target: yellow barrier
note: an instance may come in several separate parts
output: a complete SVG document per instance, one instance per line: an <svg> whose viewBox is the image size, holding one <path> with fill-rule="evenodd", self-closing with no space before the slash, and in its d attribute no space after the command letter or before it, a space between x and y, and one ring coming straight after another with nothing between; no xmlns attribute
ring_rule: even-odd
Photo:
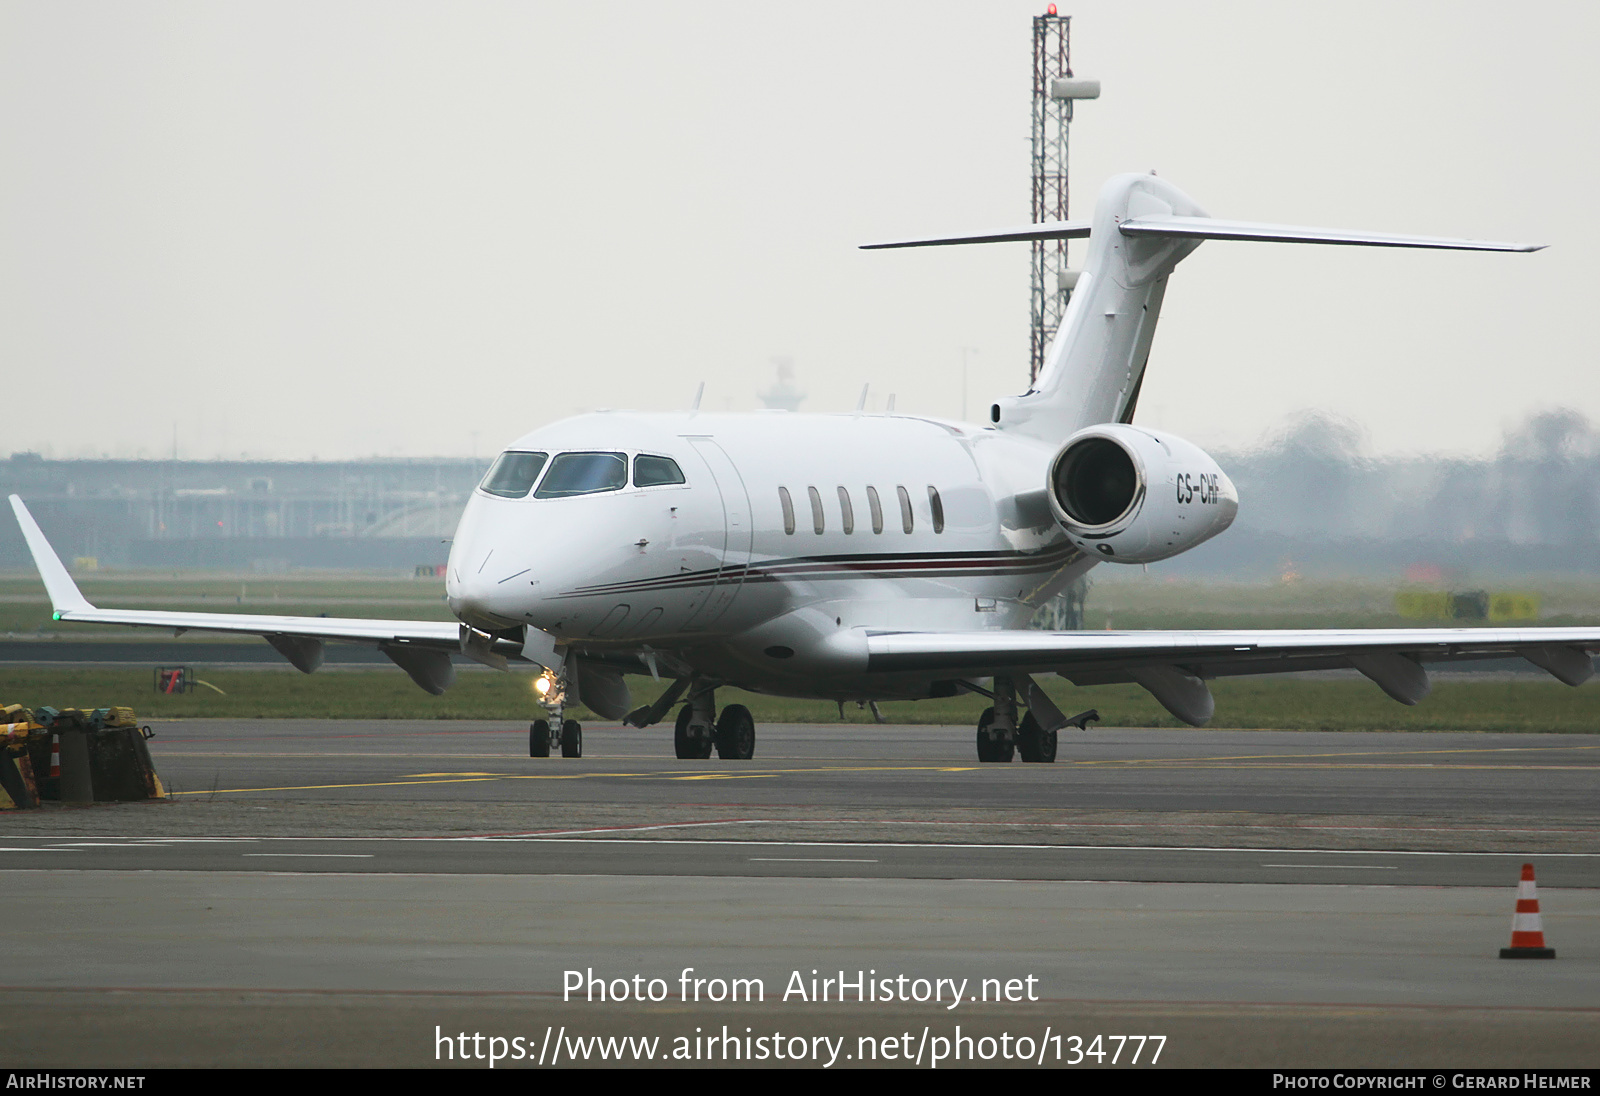
<svg viewBox="0 0 1600 1096"><path fill-rule="evenodd" d="M1486 620L1494 621L1533 620L1539 617L1541 600L1538 594L1517 592L1439 591L1408 590L1397 593L1395 597L1396 612L1401 618L1419 620Z"/></svg>
<svg viewBox="0 0 1600 1096"><path fill-rule="evenodd" d="M0 718L6 719L0 739L0 809L37 807L41 801L105 802L166 798L166 792L156 772L135 713L130 707L113 707L91 710L40 708L33 711L12 704L0 711Z"/></svg>

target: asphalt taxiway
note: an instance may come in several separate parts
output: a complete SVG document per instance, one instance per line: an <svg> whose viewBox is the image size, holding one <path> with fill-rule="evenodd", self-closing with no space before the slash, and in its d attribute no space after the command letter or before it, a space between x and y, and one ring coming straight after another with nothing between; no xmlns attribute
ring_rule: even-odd
<svg viewBox="0 0 1600 1096"><path fill-rule="evenodd" d="M549 1031L659 1035L776 1023L812 1035L967 1030L1167 1034L1161 1065L1600 1065L1600 740L1578 735L1358 734L1100 729L1065 735L1055 765L978 765L968 728L763 726L755 761L674 761L663 732L587 726L585 759L527 758L525 728L492 723L200 721L158 724L150 746L172 800L12 814L0 835L0 877L13 923L30 926L8 956L7 995L23 1005L0 1020L21 1065L302 1064L447 1065L432 1034L452 1027L528 1037ZM884 1005L777 999L791 973L811 970L1037 980L1038 1001L968 1002L952 1013L910 1000ZM764 1003L562 1001L566 970L675 979L683 969L763 981ZM1520 864L1536 862L1553 962L1501 962Z"/></svg>

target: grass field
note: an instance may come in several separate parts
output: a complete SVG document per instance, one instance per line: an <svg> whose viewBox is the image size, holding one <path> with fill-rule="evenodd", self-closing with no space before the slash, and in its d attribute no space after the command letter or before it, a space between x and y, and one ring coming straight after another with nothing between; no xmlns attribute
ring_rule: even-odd
<svg viewBox="0 0 1600 1096"><path fill-rule="evenodd" d="M0 702L63 707L132 706L143 720L182 718L273 718L494 719L522 725L538 714L529 690L532 674L466 671L442 698L425 694L398 670L330 670L307 676L292 670L199 670L200 677L223 691L223 695L202 686L189 694L173 696L155 693L149 669L0 669ZM1217 704L1213 728L1595 733L1600 730L1600 682L1573 689L1534 674L1514 679L1437 681L1432 695L1414 708L1396 704L1365 680L1256 678L1222 680L1212 683ZM1076 688L1056 679L1046 685L1066 713L1097 707L1106 726L1180 727L1144 690L1132 685ZM840 713L832 702L788 700L723 689L718 692L719 704L744 703L759 722L837 723ZM880 706L889 722L973 725L985 701L969 696L951 700L886 703ZM655 698L657 687L646 678L630 678L638 704ZM871 723L871 713L846 704L844 722Z"/></svg>
<svg viewBox="0 0 1600 1096"><path fill-rule="evenodd" d="M1316 581L1262 583L1177 581L1161 576L1157 567L1146 573L1136 568L1096 568L1084 615L1086 628L1147 629L1279 628L1365 628L1435 626L1465 626L1467 622L1409 620L1396 613L1396 596L1404 587L1394 582ZM1525 592L1538 596L1541 606L1539 625L1558 626L1600 623L1600 583L1567 576L1525 577L1498 581L1489 579L1459 586L1502 592Z"/></svg>

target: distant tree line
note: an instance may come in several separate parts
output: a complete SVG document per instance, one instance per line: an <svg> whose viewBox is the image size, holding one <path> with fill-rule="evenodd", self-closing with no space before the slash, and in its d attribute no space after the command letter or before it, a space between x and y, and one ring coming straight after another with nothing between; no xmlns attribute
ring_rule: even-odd
<svg viewBox="0 0 1600 1096"><path fill-rule="evenodd" d="M1218 455L1239 489L1242 504L1236 528L1294 536L1314 535L1336 538L1388 538L1456 543L1480 539L1527 546L1584 547L1600 541L1600 432L1577 410L1561 409L1536 413L1508 432L1494 457L1466 459L1421 455L1375 459L1362 455L1360 431L1351 423L1318 413L1302 414L1268 444L1253 451Z"/></svg>

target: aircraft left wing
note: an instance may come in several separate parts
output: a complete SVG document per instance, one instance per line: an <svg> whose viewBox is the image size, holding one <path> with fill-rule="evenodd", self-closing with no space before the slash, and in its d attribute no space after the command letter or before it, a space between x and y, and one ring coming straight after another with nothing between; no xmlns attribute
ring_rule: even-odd
<svg viewBox="0 0 1600 1096"><path fill-rule="evenodd" d="M494 653L491 637L470 636L464 644L461 625L449 622L290 616L97 608L86 599L18 495L9 499L52 604L54 619L62 621L167 628L179 633L189 630L260 635L298 669L310 673L321 664L324 640L349 641L377 646L428 692L442 693L455 679L449 655L459 651L484 661L505 657ZM481 650L473 650L472 638L482 639Z"/></svg>
<svg viewBox="0 0 1600 1096"><path fill-rule="evenodd" d="M1079 685L1138 682L1179 718L1198 726L1211 718L1212 702L1205 680L1224 676L1355 668L1401 703L1414 704L1430 690L1425 664L1518 656L1569 685L1578 685L1594 674L1592 654L1600 649L1600 627L1439 629L1257 630L1100 632L991 631L958 633L870 632L866 638L868 672L946 673L952 680L1010 674L1030 690L1029 673L1056 673Z"/></svg>

